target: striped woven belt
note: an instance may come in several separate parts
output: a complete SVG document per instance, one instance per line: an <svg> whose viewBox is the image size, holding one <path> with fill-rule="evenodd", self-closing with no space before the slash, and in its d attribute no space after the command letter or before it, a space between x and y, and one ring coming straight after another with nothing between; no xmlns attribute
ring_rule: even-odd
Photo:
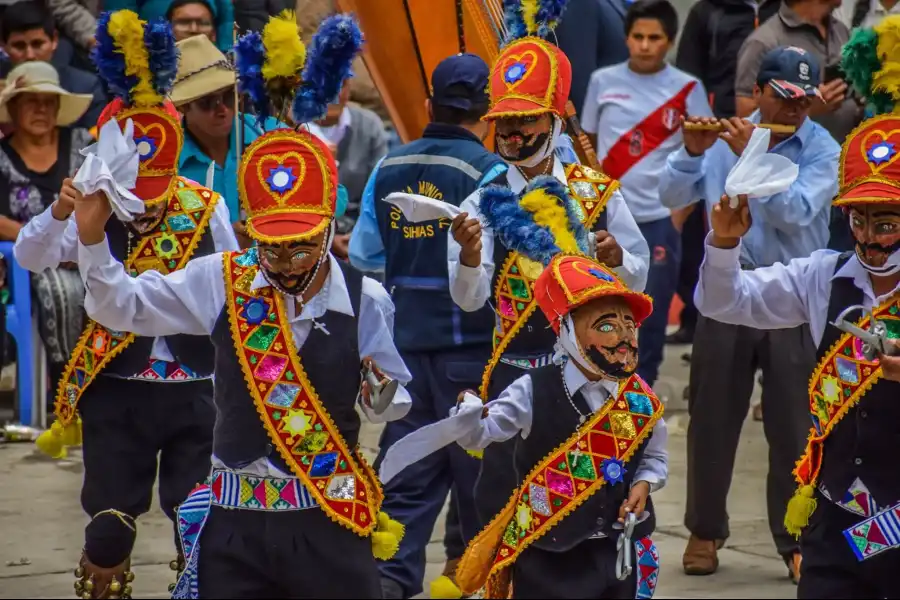
<svg viewBox="0 0 900 600"><path fill-rule="evenodd" d="M549 365L552 361L554 355L552 353L547 355L536 357L527 357L501 356L499 362L522 369L527 370L533 369Z"/></svg>
<svg viewBox="0 0 900 600"><path fill-rule="evenodd" d="M843 531L845 537L859 561L863 561L888 550L900 547L900 502L891 507L881 511L874 515Z"/></svg>
<svg viewBox="0 0 900 600"><path fill-rule="evenodd" d="M254 476L223 470L213 470L210 487L212 495L211 504L227 508L264 511L293 511L318 507L317 503L299 479Z"/></svg>

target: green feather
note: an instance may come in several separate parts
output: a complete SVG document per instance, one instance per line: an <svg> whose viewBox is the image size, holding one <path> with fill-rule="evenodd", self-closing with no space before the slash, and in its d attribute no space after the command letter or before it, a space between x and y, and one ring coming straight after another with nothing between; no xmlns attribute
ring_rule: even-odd
<svg viewBox="0 0 900 600"><path fill-rule="evenodd" d="M878 35L872 28L855 28L848 42L843 46L841 67L847 78L849 84L860 96L867 99L867 108L870 113L879 114L887 113L893 111L893 100L890 95L882 91L873 90L873 75L882 69L882 63L877 53Z"/></svg>

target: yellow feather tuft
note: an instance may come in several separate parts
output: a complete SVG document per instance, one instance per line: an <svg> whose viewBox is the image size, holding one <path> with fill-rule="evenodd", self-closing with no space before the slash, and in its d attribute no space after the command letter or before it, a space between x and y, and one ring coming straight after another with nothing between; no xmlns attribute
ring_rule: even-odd
<svg viewBox="0 0 900 600"><path fill-rule="evenodd" d="M556 244L562 252L576 254L581 252L574 235L568 228L568 216L564 207L560 206L556 197L549 194L543 188L538 188L526 194L520 199L520 207L531 213L536 224L550 230Z"/></svg>
<svg viewBox="0 0 900 600"><path fill-rule="evenodd" d="M388 514L382 511L377 514L377 531L393 534L397 538L398 542L402 540L405 534L405 526L401 523L389 517Z"/></svg>
<svg viewBox="0 0 900 600"><path fill-rule="evenodd" d="M267 81L276 78L286 78L297 77L304 67L306 58L306 48L301 39L299 27L297 23L295 13L290 10L285 10L277 16L270 19L263 29L263 43L265 50L265 60L262 70L263 77Z"/></svg>
<svg viewBox="0 0 900 600"><path fill-rule="evenodd" d="M372 550L376 559L381 560L388 560L393 557L399 548L399 541L396 536L390 533L376 531L371 534Z"/></svg>
<svg viewBox="0 0 900 600"><path fill-rule="evenodd" d="M538 27L536 19L539 8L538 0L522 0L522 15L528 35L535 35L537 31Z"/></svg>
<svg viewBox="0 0 900 600"><path fill-rule="evenodd" d="M122 10L114 12L110 17L108 28L110 36L114 39L119 52L124 55L126 74L138 77L138 82L132 91L132 104L137 107L149 107L161 105L164 100L154 89L152 85L152 75L149 65L149 57L144 38L144 28L145 22L140 19L136 13L130 10Z"/></svg>
<svg viewBox="0 0 900 600"><path fill-rule="evenodd" d="M874 28L878 36L877 53L882 62L880 70L873 75L873 90L882 91L890 95L895 101L900 100L900 65L895 58L900 52L900 16L896 15L883 18Z"/></svg>

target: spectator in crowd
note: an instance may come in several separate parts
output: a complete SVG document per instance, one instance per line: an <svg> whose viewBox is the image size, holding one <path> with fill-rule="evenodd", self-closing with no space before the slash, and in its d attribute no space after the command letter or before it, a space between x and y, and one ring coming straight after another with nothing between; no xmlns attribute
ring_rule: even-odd
<svg viewBox="0 0 900 600"><path fill-rule="evenodd" d="M628 0L570 0L562 19L555 32L557 44L569 58L572 66L572 87L570 93L570 98L579 113L579 117L583 117L582 111L591 76L597 69L627 60L628 54L625 42L624 23Z"/></svg>
<svg viewBox="0 0 900 600"><path fill-rule="evenodd" d="M691 8L684 25L678 47L675 66L698 78L708 93L714 116L721 118L729 118L735 115L735 98L734 91L738 52L745 39L762 23L777 13L781 0L699 0ZM667 337L667 343L683 344L692 342L698 314L693 302L693 295L704 253L703 244L706 228L705 213L692 205L682 213L674 216L681 225L682 254L677 293L684 305L680 314L679 329Z"/></svg>
<svg viewBox="0 0 900 600"><path fill-rule="evenodd" d="M234 18L239 30L243 33L250 31L262 31L270 15L276 15L287 9L292 11L295 7L295 0L234 0L233 4Z"/></svg>
<svg viewBox="0 0 900 600"><path fill-rule="evenodd" d="M900 14L900 4L895 0L844 0L835 11L835 16L845 25L851 29L859 27L870 28L876 25L886 16Z"/></svg>
<svg viewBox="0 0 900 600"><path fill-rule="evenodd" d="M851 130L861 121L863 114L860 104L851 95L847 84L842 78L838 69L841 59L841 49L849 38L849 30L834 14L835 9L841 4L841 0L783 0L777 15L764 23L746 39L740 51L738 62L735 89L737 97L737 116L746 117L757 108L754 90L762 58L769 50L781 46L791 46L801 48L813 55L824 72L820 89L824 102L814 102L809 115L827 129L838 143L842 143Z"/></svg>
<svg viewBox="0 0 900 600"><path fill-rule="evenodd" d="M387 152L387 136L383 122L373 111L349 103L350 86L344 84L337 102L329 106L327 116L318 122L306 124L311 132L327 143L334 153L338 166L340 183L346 188L348 199L345 214L337 219L337 232L331 249L339 259L348 259L350 234L359 215L361 200L369 177L378 162Z"/></svg>
<svg viewBox="0 0 900 600"><path fill-rule="evenodd" d="M58 27L62 33L74 46L73 50L79 55L79 59L86 59L88 51L95 45L96 41L97 18L102 0L46 0L46 4Z"/></svg>
<svg viewBox="0 0 900 600"><path fill-rule="evenodd" d="M703 86L696 78L666 63L666 56L677 36L678 20L676 10L668 0L637 0L629 8L624 22L629 59L625 62L598 70L592 75L589 95L585 101L583 128L595 144L604 172L619 181L627 205L649 246L651 258L646 291L654 300L654 312L642 325L639 340L639 374L652 386L662 362L669 308L678 279L680 251L680 234L673 224L671 210L659 201L658 179L668 155L682 146L681 119L688 115L707 117L712 115Z"/></svg>
<svg viewBox="0 0 900 600"><path fill-rule="evenodd" d="M188 37L177 43L181 53L178 71L171 96L172 101L183 115L185 138L179 161L179 173L219 193L227 204L231 219L239 238L244 234L237 188L237 176L239 157L235 132L235 73L226 57L207 36ZM264 132L278 127L278 120L270 117L263 125L257 124L253 115L241 114L240 119L243 124L242 143L247 146Z"/></svg>
<svg viewBox="0 0 900 600"><path fill-rule="evenodd" d="M0 123L13 123L14 132L0 141L0 240L14 241L24 224L54 204L65 179L73 176L83 161L80 151L91 142L90 134L86 129L68 127L77 122L90 105L92 96L72 94L61 88L55 68L47 62L29 61L19 65L9 73L7 85L0 94ZM52 381L57 381L61 376L67 361L83 330L84 320L83 304L84 290L78 270L73 264L32 275L33 290L36 297L39 329L46 349Z"/></svg>
<svg viewBox="0 0 900 600"><path fill-rule="evenodd" d="M799 575L799 549L797 541L784 529L783 520L787 504L794 491L792 472L796 458L802 453L809 428L807 383L815 362L815 350L807 325L793 329L763 330L726 324L701 316L695 334L689 383L688 486L685 525L691 533L682 561L686 574L705 575L717 571L717 550L729 535L726 503L741 427L747 415L757 367L762 369L764 381L762 394L764 429L769 444L767 494L769 525L777 548L795 581ZM669 156L660 181L660 200L674 210L704 198L710 212L724 192L725 178L743 152L756 124L763 122L797 127L794 134L771 134L770 152L782 155L799 165L799 176L786 192L750 201L753 220L749 233L742 240L741 265L748 270L807 256L827 245L830 202L837 192L839 146L823 127L807 117L819 94L820 70L814 54L794 47L780 47L767 52L762 58L753 94L759 109L746 120L735 117L720 122L725 131L684 131L684 147ZM695 119L690 120L713 124L714 119Z"/></svg>
<svg viewBox="0 0 900 600"><path fill-rule="evenodd" d="M51 15L35 0L25 0L9 6L0 20L0 45L8 56L12 67L28 61L37 61L52 62L58 45L59 37ZM108 100L101 81L93 73L70 66L58 68L60 87L73 94L85 94L94 96L88 109L74 125L80 128L90 128L94 126L100 113Z"/></svg>
<svg viewBox="0 0 900 600"><path fill-rule="evenodd" d="M231 0L104 0L104 10L112 11L124 9L134 10L143 19L149 21L163 16L171 22L175 39L179 41L194 35L205 35L211 39L223 53L230 51L234 42L234 13Z"/></svg>

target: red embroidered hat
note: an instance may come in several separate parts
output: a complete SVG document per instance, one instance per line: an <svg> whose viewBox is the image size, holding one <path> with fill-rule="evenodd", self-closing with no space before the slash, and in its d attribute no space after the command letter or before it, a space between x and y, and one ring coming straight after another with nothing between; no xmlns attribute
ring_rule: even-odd
<svg viewBox="0 0 900 600"><path fill-rule="evenodd" d="M334 157L324 142L306 131L279 129L260 136L245 152L238 174L240 200L247 212L247 231L250 236L260 241L271 243L308 239L324 231L334 218L338 183L338 173Z"/></svg>
<svg viewBox="0 0 900 600"><path fill-rule="evenodd" d="M180 155L184 140L179 115L174 105L168 100L161 106L143 108L139 107L127 107L121 99L115 99L107 105L98 120L98 130L113 117L123 130L129 118L133 121L134 130L133 135L140 159L135 188L131 191L149 205L167 200L176 183Z"/></svg>
<svg viewBox="0 0 900 600"><path fill-rule="evenodd" d="M506 117L535 115L551 112L564 118L571 86L572 72L571 65L567 57L558 47L537 37L525 37L514 42L505 47L493 66L489 86L491 108L484 118L489 120Z"/></svg>
<svg viewBox="0 0 900 600"><path fill-rule="evenodd" d="M652 300L648 295L629 290L612 271L591 259L583 256L560 254L554 257L535 282L534 287L535 299L556 333L559 334L560 321L574 309L594 299L607 296L621 297L630 305L637 325L641 324L652 312Z"/></svg>
<svg viewBox="0 0 900 600"><path fill-rule="evenodd" d="M866 203L900 203L900 140L900 117L888 114L874 117L865 121L852 132L848 136L843 145L839 165L839 177L840 191L839 196L832 204L839 205Z"/></svg>

